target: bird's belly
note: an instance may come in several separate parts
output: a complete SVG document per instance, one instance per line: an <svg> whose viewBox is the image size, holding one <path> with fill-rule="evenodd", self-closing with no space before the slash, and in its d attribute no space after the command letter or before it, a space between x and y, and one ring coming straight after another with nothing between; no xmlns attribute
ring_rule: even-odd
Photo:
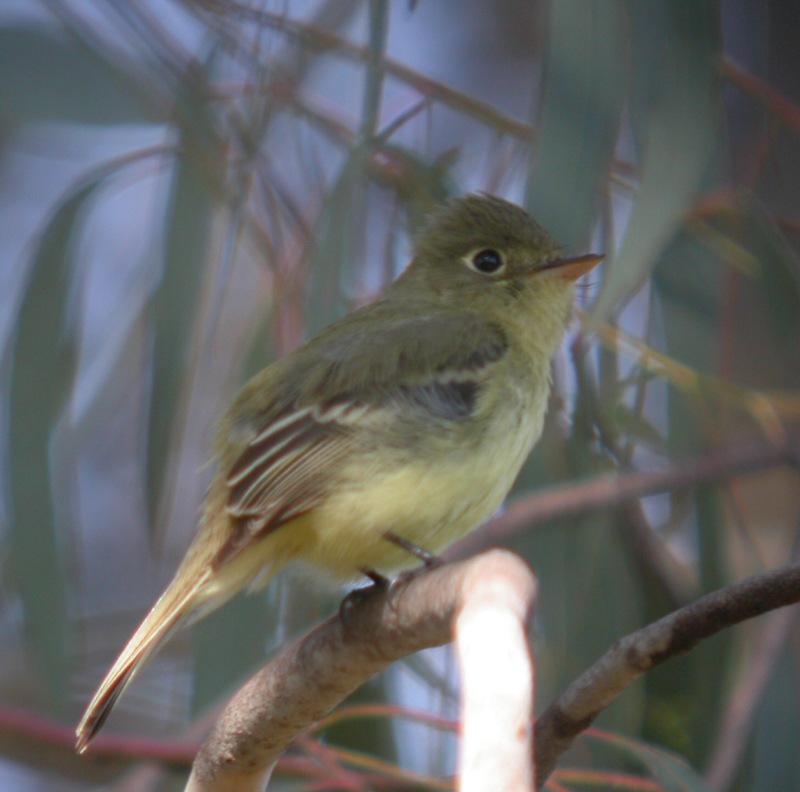
<svg viewBox="0 0 800 792"><path fill-rule="evenodd" d="M387 471L373 469L367 464L354 463L349 486L342 486L308 517L307 527L314 539L303 544L302 554L311 563L338 578L353 578L364 568L386 573L415 566L420 562L415 557L385 539L384 534L390 531L431 552L438 552L479 524L496 510L505 498L541 429L543 415L513 412L494 421L482 440L473 449L420 454L416 460Z"/></svg>

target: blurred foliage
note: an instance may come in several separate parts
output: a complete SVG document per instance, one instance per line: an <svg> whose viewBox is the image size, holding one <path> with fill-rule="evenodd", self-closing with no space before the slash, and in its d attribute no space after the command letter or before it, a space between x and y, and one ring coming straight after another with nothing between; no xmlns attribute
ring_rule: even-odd
<svg viewBox="0 0 800 792"><path fill-rule="evenodd" d="M411 236L430 210L449 196L478 188L502 193L528 207L570 250L604 249L603 278L579 293L585 337L575 328L554 367L555 389L544 435L521 475L513 495L627 466L654 466L759 434L774 440L800 419L800 91L796 2L565 0L451 4L378 0L172 0L162 3L48 0L26 14L0 3L0 236L0 341L3 345L4 497L0 599L0 690L5 699L74 722L92 689L175 567L193 527L207 474L201 471L212 423L241 381L343 313L373 297L406 264ZM664 539L657 544L700 594L787 559L797 528L797 487L778 470L759 476L540 527L512 539L540 577L541 600L533 634L540 710L620 636L682 604L637 550L631 526ZM603 730L585 735L553 778L551 789L706 790L702 774L718 757L725 713L741 702L751 667L764 662L772 671L749 718L751 732L720 790L800 789L795 746L800 736L800 662L796 630L769 656L758 625L747 624L646 675L600 717ZM237 599L166 649L123 698L108 728L150 734L168 734L214 706L269 653L335 609L341 592L289 573L258 597ZM419 656L403 664L416 693L389 669L297 749L330 770L331 788L352 788L377 774L400 788L449 788L450 742L406 738L396 719L448 731L454 702L452 673ZM288 774L273 783L298 788Z"/></svg>

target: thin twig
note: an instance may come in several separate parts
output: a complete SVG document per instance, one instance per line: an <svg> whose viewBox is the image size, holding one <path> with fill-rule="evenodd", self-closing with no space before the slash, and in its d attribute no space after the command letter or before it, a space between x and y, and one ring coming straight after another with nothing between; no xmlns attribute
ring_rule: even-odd
<svg viewBox="0 0 800 792"><path fill-rule="evenodd" d="M572 743L619 694L641 675L670 658L687 652L700 642L725 628L775 609L800 601L800 564L790 566L752 577L715 592L623 638L563 692L536 722L535 741L537 788L541 788L560 757Z"/></svg>
<svg viewBox="0 0 800 792"><path fill-rule="evenodd" d="M412 87L428 98L465 114L489 126L524 140L532 140L535 135L534 127L507 114L490 104L434 80L388 57L381 57L380 66L386 73ZM341 56L357 62L368 61L370 57L370 46L356 44L337 34L313 25L286 18L282 15L229 0L216 4L227 12L235 12L266 24L297 40L309 51L334 51Z"/></svg>
<svg viewBox="0 0 800 792"><path fill-rule="evenodd" d="M771 113L795 130L800 130L800 108L789 100L779 91L772 87L732 60L728 55L722 59L721 72L726 79L746 93L765 105Z"/></svg>
<svg viewBox="0 0 800 792"><path fill-rule="evenodd" d="M557 519L569 518L603 509L615 508L620 504L658 493L681 491L780 465L796 466L797 452L791 442L775 445L763 441L738 444L728 448L714 450L706 455L685 460L659 471L631 471L599 476L581 481L552 487L511 502L504 513L487 522L484 526L449 548L444 554L446 558L453 560L467 557L486 547L503 541L531 527Z"/></svg>

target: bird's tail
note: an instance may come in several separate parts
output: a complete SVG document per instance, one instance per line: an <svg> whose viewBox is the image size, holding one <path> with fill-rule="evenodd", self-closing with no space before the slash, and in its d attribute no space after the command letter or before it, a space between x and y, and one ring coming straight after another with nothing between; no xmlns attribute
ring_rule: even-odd
<svg viewBox="0 0 800 792"><path fill-rule="evenodd" d="M201 591L207 582L208 574L200 573L192 580L187 581L179 574L156 603L129 641L107 674L87 708L77 730L77 751L84 752L109 715L118 698L151 656L179 626L183 624L196 608Z"/></svg>

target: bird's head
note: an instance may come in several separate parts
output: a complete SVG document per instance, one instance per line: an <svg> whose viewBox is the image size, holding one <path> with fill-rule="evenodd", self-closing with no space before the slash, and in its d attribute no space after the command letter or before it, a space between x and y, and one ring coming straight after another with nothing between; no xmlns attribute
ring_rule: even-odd
<svg viewBox="0 0 800 792"><path fill-rule="evenodd" d="M594 267L603 257L595 254L565 258L559 243L522 208L503 199L486 194L471 194L451 201L432 215L414 240L414 259L394 287L423 299L470 311L554 339L561 337L572 301L574 282Z"/></svg>

